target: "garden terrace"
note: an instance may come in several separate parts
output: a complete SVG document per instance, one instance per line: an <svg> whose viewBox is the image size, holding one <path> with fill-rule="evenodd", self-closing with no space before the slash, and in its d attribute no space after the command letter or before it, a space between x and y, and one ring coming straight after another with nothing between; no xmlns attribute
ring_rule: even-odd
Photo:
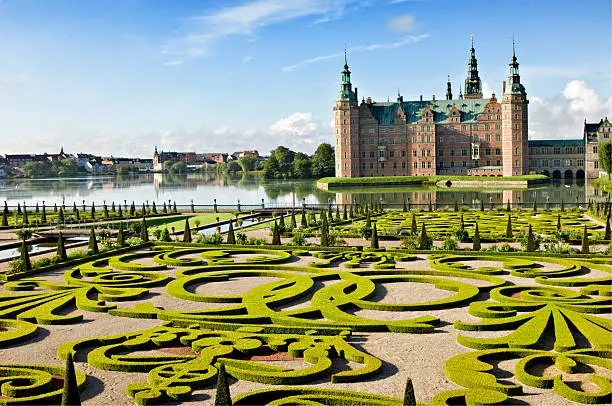
<svg viewBox="0 0 612 406"><path fill-rule="evenodd" d="M58 400L58 377L63 376L64 359L74 353L81 399L94 404L212 403L220 365L224 364L234 404L402 404L407 376L412 379L417 401L424 404L491 404L521 402L539 404L609 403L612 392L612 300L612 260L603 255L561 255L536 253L432 252L375 249L359 251L340 247L266 247L164 243L149 243L39 270L37 274L15 272L0 288L0 372L3 382L0 402L51 403ZM393 225L396 212L375 218L383 231L386 219ZM541 220L541 229L547 229L548 222ZM581 221L568 215L567 221Z"/></svg>

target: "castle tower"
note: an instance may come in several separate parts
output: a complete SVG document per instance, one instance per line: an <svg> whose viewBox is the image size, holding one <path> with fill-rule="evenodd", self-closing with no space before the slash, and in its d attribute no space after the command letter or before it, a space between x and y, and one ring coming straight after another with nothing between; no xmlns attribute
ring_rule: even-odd
<svg viewBox="0 0 612 406"><path fill-rule="evenodd" d="M448 76L447 84L446 99L447 100L452 100L453 97L452 92L452 88L450 80L450 76Z"/></svg>
<svg viewBox="0 0 612 406"><path fill-rule="evenodd" d="M515 176L529 173L528 138L528 102L526 92L524 86L520 83L519 66L515 53L514 44L513 40L513 53L510 65L510 72L507 85L504 86L503 95L503 100L501 104L502 116L502 136L503 158L503 176Z"/></svg>
<svg viewBox="0 0 612 406"><path fill-rule="evenodd" d="M345 62L343 70L341 73L341 88L336 101L334 109L335 133L336 177L358 177L360 161L358 152L359 146L359 111L357 99L356 88L353 92L350 76L351 73L347 62L346 49L345 50Z"/></svg>
<svg viewBox="0 0 612 406"><path fill-rule="evenodd" d="M470 51L471 55L468 65L468 73L467 77L465 81L464 99L479 99L483 98L481 81L479 75L477 61L475 56L474 41L472 34L472 46Z"/></svg>

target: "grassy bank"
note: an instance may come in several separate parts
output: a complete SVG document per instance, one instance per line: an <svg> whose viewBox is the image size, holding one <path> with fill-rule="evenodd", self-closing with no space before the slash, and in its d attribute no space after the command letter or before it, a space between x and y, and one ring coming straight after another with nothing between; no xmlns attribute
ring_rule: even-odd
<svg viewBox="0 0 612 406"><path fill-rule="evenodd" d="M504 177L470 176L452 176L437 175L433 176L397 176L375 177L343 178L330 177L318 179L318 183L326 184L330 187L338 186L395 185L422 185L435 184L440 181L468 181L472 182L483 181L494 183L501 182L538 182L547 181L548 177L544 175L528 175Z"/></svg>

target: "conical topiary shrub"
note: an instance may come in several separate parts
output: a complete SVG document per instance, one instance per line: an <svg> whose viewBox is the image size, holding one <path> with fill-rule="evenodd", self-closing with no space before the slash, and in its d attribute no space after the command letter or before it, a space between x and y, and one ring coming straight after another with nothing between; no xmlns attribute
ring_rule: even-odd
<svg viewBox="0 0 612 406"><path fill-rule="evenodd" d="M562 227L561 226L561 218L559 214L558 213L557 219L557 223L556 228L558 232L560 232Z"/></svg>
<svg viewBox="0 0 612 406"><path fill-rule="evenodd" d="M284 215L281 213L278 225L279 229L279 232L282 233L286 232L286 227L284 219Z"/></svg>
<svg viewBox="0 0 612 406"><path fill-rule="evenodd" d="M61 406L80 406L81 404L76 377L73 359L72 352L68 352L68 356L66 362L65 373L64 377L62 398L61 402Z"/></svg>
<svg viewBox="0 0 612 406"><path fill-rule="evenodd" d="M134 202L131 203L131 204L129 213L130 217L134 217L136 211Z"/></svg>
<svg viewBox="0 0 612 406"><path fill-rule="evenodd" d="M59 223L64 223L65 221L64 213L63 208L60 208L58 214L58 219Z"/></svg>
<svg viewBox="0 0 612 406"><path fill-rule="evenodd" d="M506 231L506 235L505 233L506 238L513 238L511 214L508 214L507 224Z"/></svg>
<svg viewBox="0 0 612 406"><path fill-rule="evenodd" d="M109 218L109 214L107 205L105 203L103 206L103 218L107 219Z"/></svg>
<svg viewBox="0 0 612 406"><path fill-rule="evenodd" d="M140 237L142 241L147 242L149 241L149 238L147 224L145 217L142 218L142 223L141 228Z"/></svg>
<svg viewBox="0 0 612 406"><path fill-rule="evenodd" d="M422 225L419 244L419 248L423 250L426 250L431 248L431 241L430 241L426 231L425 221L424 223L423 221Z"/></svg>
<svg viewBox="0 0 612 406"><path fill-rule="evenodd" d="M92 202L91 213L91 217L92 221L95 220L95 215L96 211L95 208L95 204L96 203Z"/></svg>
<svg viewBox="0 0 612 406"><path fill-rule="evenodd" d="M604 238L606 240L610 240L611 236L610 219L610 214L609 212L606 218L606 224Z"/></svg>
<svg viewBox="0 0 612 406"><path fill-rule="evenodd" d="M411 233L412 235L416 235L418 231L416 218L416 214L414 212L412 215L411 229Z"/></svg>
<svg viewBox="0 0 612 406"><path fill-rule="evenodd" d="M95 233L94 227L92 226L90 233L88 244L88 250L93 252L93 254L97 254L99 251L98 245Z"/></svg>
<svg viewBox="0 0 612 406"><path fill-rule="evenodd" d="M165 202L163 203L162 212L163 214L167 214L167 207Z"/></svg>
<svg viewBox="0 0 612 406"><path fill-rule="evenodd" d="M533 212L537 212L537 202L535 199L533 202Z"/></svg>
<svg viewBox="0 0 612 406"><path fill-rule="evenodd" d="M235 234L234 232L233 223L234 222L230 221L227 236L227 244L236 244Z"/></svg>
<svg viewBox="0 0 612 406"><path fill-rule="evenodd" d="M47 223L46 208L44 204L43 204L42 208L41 221L43 223Z"/></svg>
<svg viewBox="0 0 612 406"><path fill-rule="evenodd" d="M274 223L272 231L272 245L281 245L281 241L280 234L277 222L275 220Z"/></svg>
<svg viewBox="0 0 612 406"><path fill-rule="evenodd" d="M455 199L454 204L454 211L457 212L459 211L459 207L457 202Z"/></svg>
<svg viewBox="0 0 612 406"><path fill-rule="evenodd" d="M465 229L464 215L462 212L460 219L460 227L461 229Z"/></svg>
<svg viewBox="0 0 612 406"><path fill-rule="evenodd" d="M531 224L530 224L528 228L527 242L526 246L526 250L527 252L531 252L535 251L535 240Z"/></svg>
<svg viewBox="0 0 612 406"><path fill-rule="evenodd" d="M509 212L511 211L511 207L510 200L507 201L506 211Z"/></svg>
<svg viewBox="0 0 612 406"><path fill-rule="evenodd" d="M379 247L378 236L377 231L377 227L375 222L373 225L373 226L371 242L371 248L376 249L380 248Z"/></svg>
<svg viewBox="0 0 612 406"><path fill-rule="evenodd" d="M588 233L586 225L584 225L584 229L583 233L582 242L581 253L584 254L589 254L590 250L589 248L589 244Z"/></svg>
<svg viewBox="0 0 612 406"><path fill-rule="evenodd" d="M29 225L29 221L27 209L25 205L24 204L23 217L23 224L25 225Z"/></svg>
<svg viewBox="0 0 612 406"><path fill-rule="evenodd" d="M24 270L28 271L32 269L32 266L29 254L28 247L27 243L25 238L22 238L22 243L20 257L21 260L24 265Z"/></svg>
<svg viewBox="0 0 612 406"><path fill-rule="evenodd" d="M403 406L415 406L417 405L413 384L411 378L407 378L406 386L405 389Z"/></svg>
<svg viewBox="0 0 612 406"><path fill-rule="evenodd" d="M7 212L5 211L3 211L2 216L2 227L8 227L9 224L8 223Z"/></svg>
<svg viewBox="0 0 612 406"><path fill-rule="evenodd" d="M186 218L185 221L183 238L183 242L189 243L192 242L192 238L191 233L190 226L188 218Z"/></svg>
<svg viewBox="0 0 612 406"><path fill-rule="evenodd" d="M561 200L560 209L560 211L564 212L563 211L565 210L564 205L564 200ZM589 202L589 207L590 209L591 205Z"/></svg>
<svg viewBox="0 0 612 406"><path fill-rule="evenodd" d="M345 203L343 206L343 215L342 217L343 221L347 221L348 220L348 216L347 207Z"/></svg>
<svg viewBox="0 0 612 406"><path fill-rule="evenodd" d="M483 200L480 200L480 211L482 211L483 213L484 209L484 204Z"/></svg>
<svg viewBox="0 0 612 406"><path fill-rule="evenodd" d="M402 206L403 212L407 212L408 211L407 208L407 204L405 196L404 195L403 204L403 208Z"/></svg>
<svg viewBox="0 0 612 406"><path fill-rule="evenodd" d="M329 245L329 231L327 223L325 223L327 222L323 223L321 227L320 246L323 247L328 247Z"/></svg>
<svg viewBox="0 0 612 406"><path fill-rule="evenodd" d="M216 406L232 406L232 401L229 386L224 364L220 363L218 366L218 377L216 390L214 404Z"/></svg>
<svg viewBox="0 0 612 406"><path fill-rule="evenodd" d="M297 224L295 215L295 211L292 210L291 215L290 227L291 231L295 230L297 228Z"/></svg>
<svg viewBox="0 0 612 406"><path fill-rule="evenodd" d="M481 242L480 240L479 227L477 222L475 225L475 230L473 240L473 246L472 250L475 251L480 251L481 249Z"/></svg>
<svg viewBox="0 0 612 406"><path fill-rule="evenodd" d="M116 212L116 209L114 201L111 204L111 212L114 212L112 213Z"/></svg>
<svg viewBox="0 0 612 406"><path fill-rule="evenodd" d="M117 243L120 247L124 247L125 245L125 241L123 224L124 223L120 222L117 236ZM121 206L119 206L119 210L121 210Z"/></svg>
<svg viewBox="0 0 612 406"><path fill-rule="evenodd" d="M67 255L63 236L61 230L58 235L57 248L56 256L60 258L62 262L63 261L67 261Z"/></svg>
<svg viewBox="0 0 612 406"><path fill-rule="evenodd" d="M156 215L157 213L158 215L157 210L156 204L153 200L152 207L152 213Z"/></svg>
<svg viewBox="0 0 612 406"><path fill-rule="evenodd" d="M307 217L305 209L302 209L301 220L301 228L304 229L308 227Z"/></svg>

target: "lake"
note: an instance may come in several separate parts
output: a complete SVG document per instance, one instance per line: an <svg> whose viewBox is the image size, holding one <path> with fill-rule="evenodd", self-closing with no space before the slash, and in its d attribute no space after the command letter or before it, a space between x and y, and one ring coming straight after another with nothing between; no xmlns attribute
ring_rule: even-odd
<svg viewBox="0 0 612 406"><path fill-rule="evenodd" d="M219 176L215 174L204 173L183 175L151 174L121 176L74 178L0 180L0 197L10 205L25 202L30 207L37 202L49 205L65 203L70 208L75 201L77 205L108 202L155 202L159 205L170 200L180 205L188 205L193 201L197 205L212 205L215 198L218 205L236 205L238 200L244 205L260 205L263 199L266 206L301 204L304 200L307 204L326 203L330 200L340 204L382 200L386 204L402 205L405 199L412 204L426 205L430 200L439 206L453 205L456 200L460 204L477 206L481 202L498 204L508 202L530 205L534 199L543 207L548 200L552 204L562 200L568 205L585 202L590 199L603 200L607 195L583 180L573 180L557 182L535 188L514 190L492 190L488 189L468 190L450 188L418 187L343 190L341 194L317 189L313 180L284 181L263 179L255 175L233 176Z"/></svg>

